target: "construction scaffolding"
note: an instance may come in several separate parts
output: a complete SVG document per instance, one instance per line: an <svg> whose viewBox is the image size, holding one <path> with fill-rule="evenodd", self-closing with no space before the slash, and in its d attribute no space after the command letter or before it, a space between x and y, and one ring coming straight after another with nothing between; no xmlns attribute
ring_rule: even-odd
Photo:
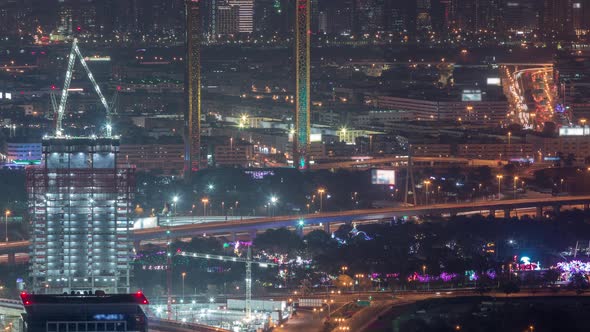
<svg viewBox="0 0 590 332"><path fill-rule="evenodd" d="M120 142L115 138L74 138L51 137L43 139L43 162L41 166L28 168L26 174L31 230L31 272L32 290L38 293L60 293L74 291L92 291L100 289L110 293L128 293L130 284L130 264L132 252L132 242L130 238L132 222L129 218L132 208L131 204L135 191L135 169L131 167L121 168L116 166Z"/></svg>

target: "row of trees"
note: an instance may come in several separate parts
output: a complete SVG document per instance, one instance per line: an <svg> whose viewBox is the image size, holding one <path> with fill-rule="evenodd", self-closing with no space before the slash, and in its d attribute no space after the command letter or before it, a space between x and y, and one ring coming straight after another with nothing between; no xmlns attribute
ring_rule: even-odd
<svg viewBox="0 0 590 332"><path fill-rule="evenodd" d="M444 273L455 276L454 284L466 283L466 270L479 276L478 284L482 287L497 286L498 282L517 281L508 275L508 265L514 263L513 257L530 256L534 262L540 261L546 267L564 259L559 254L574 244L581 234L590 234L590 213L577 210L563 212L559 217L540 221L524 216L520 218L498 219L479 216L467 217L456 217L450 220L431 219L427 222L412 222L362 225L355 229L350 225L345 225L331 235L321 230L313 230L302 238L295 232L283 228L270 230L258 235L253 243L254 256L262 260L277 259L286 263L279 268L259 269L255 267L254 273L257 286L297 288L304 284L310 287L325 286L351 286L347 278L341 277L340 284L331 280L343 275L353 277L358 274L377 274L391 277L383 279L382 287L406 287L413 284L407 278L415 274L436 277ZM176 256L172 261L177 291L182 271L187 273L186 286L198 292L205 292L209 284L217 285L218 289L232 290L242 286L245 270L243 265L213 261L199 260ZM174 242L171 248L190 251L233 255L233 244L225 244L228 240L198 237L189 242ZM155 248L138 261L136 276L139 285L165 285L165 272L142 273L142 265L165 265L165 255L155 253L161 249ZM555 270L544 274L531 274L524 280L526 284L554 283L559 275Z"/></svg>

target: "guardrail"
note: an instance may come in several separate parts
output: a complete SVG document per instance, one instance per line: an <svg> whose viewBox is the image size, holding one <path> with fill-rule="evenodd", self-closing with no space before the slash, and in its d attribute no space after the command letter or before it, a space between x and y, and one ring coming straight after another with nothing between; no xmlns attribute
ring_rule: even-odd
<svg viewBox="0 0 590 332"><path fill-rule="evenodd" d="M158 331L163 332L190 332L194 331L201 332L232 332L225 329L199 324L189 323L184 323L172 320L161 319L153 318L149 318L149 329Z"/></svg>

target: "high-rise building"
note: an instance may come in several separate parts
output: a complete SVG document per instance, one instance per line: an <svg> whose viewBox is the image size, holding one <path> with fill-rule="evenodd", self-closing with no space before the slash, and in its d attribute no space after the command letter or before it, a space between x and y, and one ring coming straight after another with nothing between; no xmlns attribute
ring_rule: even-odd
<svg viewBox="0 0 590 332"><path fill-rule="evenodd" d="M562 35L574 35L573 16L573 0L544 0L543 19L543 27L545 32L548 33Z"/></svg>
<svg viewBox="0 0 590 332"><path fill-rule="evenodd" d="M404 6L395 0L385 0L384 5L384 13L383 11L384 19L384 26L386 31L400 33L407 30L406 21L406 12Z"/></svg>
<svg viewBox="0 0 590 332"><path fill-rule="evenodd" d="M189 180L193 171L200 169L201 155L200 151L201 119L201 45L202 31L200 7L200 0L186 0L186 50L185 93L186 100L185 119L185 179Z"/></svg>
<svg viewBox="0 0 590 332"><path fill-rule="evenodd" d="M296 35L295 59L296 63L296 105L295 130L293 140L294 145L293 158L293 165L299 169L306 169L309 165L310 124L310 39L311 11L310 4L310 0L297 0L296 5L296 27L295 31Z"/></svg>
<svg viewBox="0 0 590 332"><path fill-rule="evenodd" d="M223 36L228 36L235 35L239 33L239 6L226 5L222 5L218 7L217 14L217 26L216 30L218 35Z"/></svg>
<svg viewBox="0 0 590 332"><path fill-rule="evenodd" d="M239 33L252 33L254 29L254 0L229 0L227 4L232 5L239 6Z"/></svg>
<svg viewBox="0 0 590 332"><path fill-rule="evenodd" d="M568 110L572 112L574 116L579 119L583 118L588 119L590 116L590 54L582 52L581 54L576 53L564 53L557 56L554 65L554 70L559 89L559 103L563 106L562 110Z"/></svg>
<svg viewBox="0 0 590 332"><path fill-rule="evenodd" d="M219 6L224 4L223 1L217 0L203 0L201 4L202 18L202 28L206 37L208 41L214 41L218 33L217 31L218 23L218 16Z"/></svg>
<svg viewBox="0 0 590 332"><path fill-rule="evenodd" d="M537 29L539 26L539 18L540 14L539 7L537 0L515 0L511 1L507 1L502 8L502 16L504 23L504 29L510 31L531 31Z"/></svg>
<svg viewBox="0 0 590 332"><path fill-rule="evenodd" d="M431 6L430 0L418 0L416 5L417 13L416 22L418 31L428 31L432 30Z"/></svg>
<svg viewBox="0 0 590 332"><path fill-rule="evenodd" d="M572 12L573 26L574 30L577 35L590 35L590 0L575 0L572 4Z"/></svg>
<svg viewBox="0 0 590 332"><path fill-rule="evenodd" d="M31 243L30 262L32 289L38 293L60 293L74 291L92 291L99 289L111 293L129 293L132 243L130 237L132 222L129 218L132 200L135 192L135 180L134 169L117 167L119 141L115 138L51 138L43 139L42 146L43 161L41 166L27 169L27 187L31 220Z"/></svg>

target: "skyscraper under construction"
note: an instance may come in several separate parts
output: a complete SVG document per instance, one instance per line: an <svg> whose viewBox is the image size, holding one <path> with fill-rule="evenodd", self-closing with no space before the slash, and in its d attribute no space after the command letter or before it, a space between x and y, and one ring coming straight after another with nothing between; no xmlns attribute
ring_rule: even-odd
<svg viewBox="0 0 590 332"><path fill-rule="evenodd" d="M297 0L296 5L296 43L295 47L296 71L296 110L295 131L293 139L294 145L293 162L295 167L299 169L305 169L309 166L310 110L310 36L311 32L310 27L310 0Z"/></svg>
<svg viewBox="0 0 590 332"><path fill-rule="evenodd" d="M128 215L132 209L130 205L135 191L134 168L121 168L117 166L117 156L119 149L119 140L113 137L48 137L42 141L43 155L42 166L27 169L27 187L31 220L31 242L30 263L32 283L32 290L38 293L59 293L74 291L92 291L99 289L111 293L129 293L131 252L130 229L132 225Z"/></svg>
<svg viewBox="0 0 590 332"><path fill-rule="evenodd" d="M55 136L44 137L42 143L42 166L27 168L26 180L31 228L30 235L30 266L31 290L37 293L55 293L102 290L111 293L128 293L130 285L130 263L132 256L132 245L130 234L132 223L130 219L131 204L135 190L134 167L118 167L119 138L112 135L112 117L114 113L89 69L75 39L70 54L59 106L56 99L52 97L55 113ZM67 135L62 122L67 108L68 92L77 58L80 62L106 111L107 118L104 136L74 137Z"/></svg>
<svg viewBox="0 0 590 332"><path fill-rule="evenodd" d="M200 147L201 123L200 124L201 114L201 57L200 48L202 35L201 30L200 0L186 0L186 52L185 93L186 98L185 115L185 168L184 173L186 179L190 179L191 173L199 169L201 160Z"/></svg>

